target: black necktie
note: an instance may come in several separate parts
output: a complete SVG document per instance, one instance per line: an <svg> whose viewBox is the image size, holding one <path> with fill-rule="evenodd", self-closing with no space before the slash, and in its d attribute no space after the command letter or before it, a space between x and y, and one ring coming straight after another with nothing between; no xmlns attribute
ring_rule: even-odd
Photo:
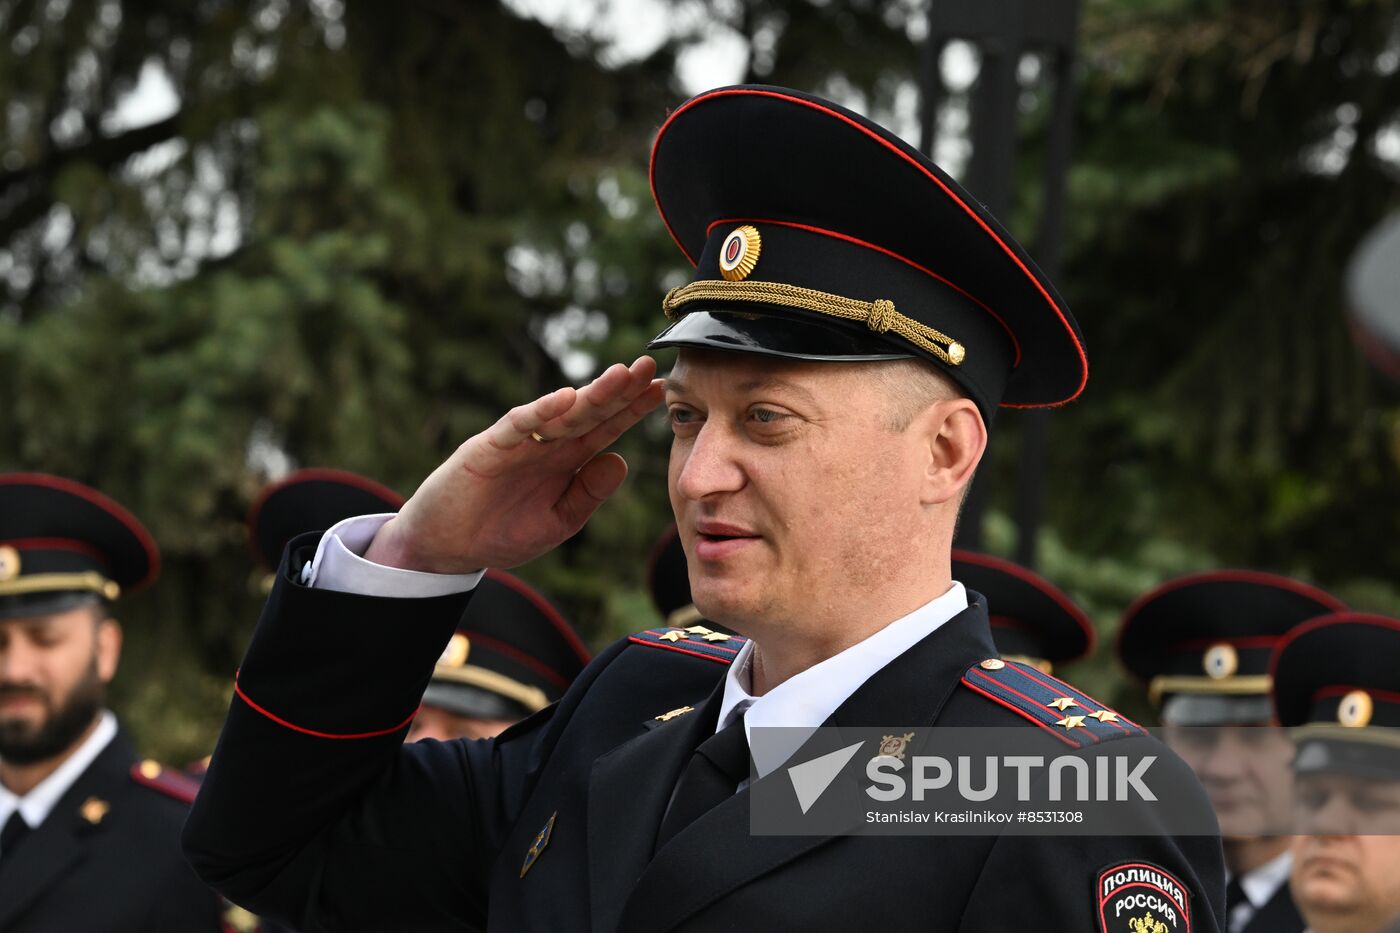
<svg viewBox="0 0 1400 933"><path fill-rule="evenodd" d="M10 857L24 837L29 834L30 828L17 809L12 814L0 832L0 864Z"/></svg>
<svg viewBox="0 0 1400 933"><path fill-rule="evenodd" d="M1226 887L1226 911L1227 929L1233 930L1232 921L1232 915L1235 907L1241 904L1250 903L1241 885L1239 875L1233 875L1229 880Z"/></svg>
<svg viewBox="0 0 1400 933"><path fill-rule="evenodd" d="M700 744L679 779L669 810L663 819L657 840L658 848L703 814L732 796L741 782L749 776L749 760L747 740L744 728L744 718L741 714L727 726Z"/></svg>

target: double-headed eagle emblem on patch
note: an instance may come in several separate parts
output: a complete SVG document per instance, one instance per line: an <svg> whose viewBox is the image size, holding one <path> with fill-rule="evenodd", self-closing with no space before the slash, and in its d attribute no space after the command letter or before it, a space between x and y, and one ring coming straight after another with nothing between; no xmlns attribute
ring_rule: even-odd
<svg viewBox="0 0 1400 933"><path fill-rule="evenodd" d="M1153 917L1153 913L1149 912L1142 917L1129 919L1129 928L1132 933L1168 933L1168 925Z"/></svg>

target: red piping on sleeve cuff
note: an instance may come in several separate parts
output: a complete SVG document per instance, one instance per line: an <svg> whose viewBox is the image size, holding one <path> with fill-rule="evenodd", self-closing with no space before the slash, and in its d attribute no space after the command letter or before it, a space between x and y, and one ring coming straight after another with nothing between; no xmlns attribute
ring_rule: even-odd
<svg viewBox="0 0 1400 933"><path fill-rule="evenodd" d="M315 730L297 725L274 714L249 698L242 690L237 681L235 681L234 690L237 696L253 710L277 724L293 731L319 738L342 740L368 739L398 732L410 724L422 707L417 707L405 720L390 728L368 732L339 734Z"/></svg>

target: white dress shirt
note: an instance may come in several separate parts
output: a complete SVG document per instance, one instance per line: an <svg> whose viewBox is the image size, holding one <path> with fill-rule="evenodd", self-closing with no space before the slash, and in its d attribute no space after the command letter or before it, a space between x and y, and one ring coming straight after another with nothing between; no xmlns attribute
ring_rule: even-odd
<svg viewBox="0 0 1400 933"><path fill-rule="evenodd" d="M39 828L63 796L114 738L117 732L117 720L111 711L103 710L95 729L59 767L22 797L0 784L0 828L5 825L16 809L31 830Z"/></svg>
<svg viewBox="0 0 1400 933"><path fill-rule="evenodd" d="M1268 903L1281 887L1288 882L1292 865L1292 851L1286 850L1278 856L1266 863L1240 876L1240 885L1245 899L1236 905L1227 919L1227 928L1231 931L1243 930L1258 910Z"/></svg>

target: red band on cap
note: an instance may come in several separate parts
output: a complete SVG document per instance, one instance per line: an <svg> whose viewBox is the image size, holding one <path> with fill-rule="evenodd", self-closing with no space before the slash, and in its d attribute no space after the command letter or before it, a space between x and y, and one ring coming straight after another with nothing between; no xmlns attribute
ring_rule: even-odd
<svg viewBox="0 0 1400 933"><path fill-rule="evenodd" d="M1363 691L1373 698L1383 700L1389 703L1400 704L1400 692L1377 689L1365 686L1336 684L1321 688L1314 693L1314 701L1338 696L1343 696L1356 691Z"/></svg>
<svg viewBox="0 0 1400 933"><path fill-rule="evenodd" d="M50 538L31 538L0 540L0 545L8 545L22 552L29 550L55 550L79 553L105 565L108 561L107 557L86 542L74 539L52 537Z"/></svg>
<svg viewBox="0 0 1400 933"><path fill-rule="evenodd" d="M562 689L568 689L570 679L554 670L538 659L533 657L514 646L487 635L484 635L468 630L458 630L467 637L474 651L478 647L484 648L504 656L536 672Z"/></svg>

